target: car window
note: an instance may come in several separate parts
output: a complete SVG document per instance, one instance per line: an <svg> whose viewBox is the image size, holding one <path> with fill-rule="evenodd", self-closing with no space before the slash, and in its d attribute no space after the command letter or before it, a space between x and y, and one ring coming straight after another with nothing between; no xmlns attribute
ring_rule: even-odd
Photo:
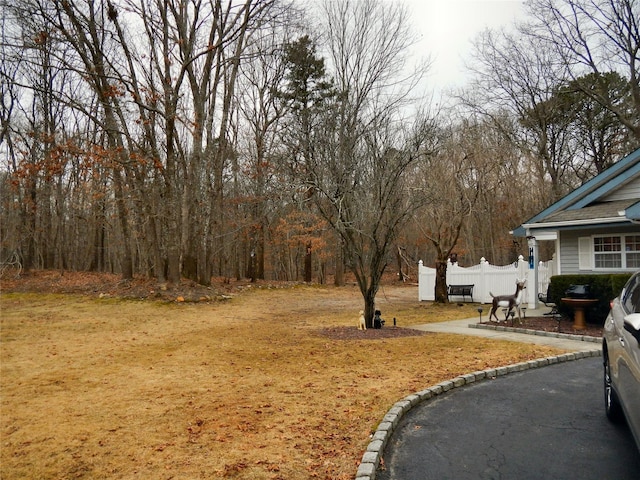
<svg viewBox="0 0 640 480"><path fill-rule="evenodd" d="M640 275L635 275L631 280L625 289L624 294L623 300L624 308L627 313L640 313Z"/></svg>

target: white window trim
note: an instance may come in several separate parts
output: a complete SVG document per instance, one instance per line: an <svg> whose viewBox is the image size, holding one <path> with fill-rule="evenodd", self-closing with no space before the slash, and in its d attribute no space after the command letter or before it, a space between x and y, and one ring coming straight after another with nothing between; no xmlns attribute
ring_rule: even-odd
<svg viewBox="0 0 640 480"><path fill-rule="evenodd" d="M630 236L637 236L637 233L611 233L609 234L595 234L589 237L579 237L578 242L578 250L579 270L610 271L624 271L635 270L635 267L627 267L626 263L627 261L625 246L625 237ZM621 258L621 268L603 267L596 267L595 256L596 256L594 238L619 237L621 242L621 249L619 253Z"/></svg>

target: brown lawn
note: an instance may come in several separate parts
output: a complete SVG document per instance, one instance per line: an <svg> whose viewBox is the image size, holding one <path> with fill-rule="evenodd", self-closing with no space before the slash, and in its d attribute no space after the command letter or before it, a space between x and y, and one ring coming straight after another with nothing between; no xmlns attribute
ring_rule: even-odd
<svg viewBox="0 0 640 480"><path fill-rule="evenodd" d="M98 298L99 290L84 294L8 293L6 287L0 296L1 318L1 451L1 479L35 479L200 479L223 478L260 479L352 479L362 455L377 424L392 404L406 395L461 374L558 353L548 348L450 335L429 334L375 339L373 330L367 339L335 339L324 330L355 326L362 299L355 287L309 287L269 288L246 288L227 301L176 302ZM440 306L417 302L417 286L385 286L377 298L389 330L395 316L400 327L452 318L476 317L476 304Z"/></svg>

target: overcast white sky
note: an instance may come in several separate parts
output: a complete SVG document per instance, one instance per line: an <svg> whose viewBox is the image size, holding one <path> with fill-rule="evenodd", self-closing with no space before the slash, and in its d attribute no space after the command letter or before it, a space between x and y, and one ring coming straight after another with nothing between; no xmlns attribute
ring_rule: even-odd
<svg viewBox="0 0 640 480"><path fill-rule="evenodd" d="M413 13L415 27L422 37L420 48L424 54L430 54L434 62L429 77L429 84L439 90L445 88L464 84L463 73L464 58L469 55L471 48L470 41L480 32L487 28L507 27L515 21L524 19L524 0L404 0Z"/></svg>

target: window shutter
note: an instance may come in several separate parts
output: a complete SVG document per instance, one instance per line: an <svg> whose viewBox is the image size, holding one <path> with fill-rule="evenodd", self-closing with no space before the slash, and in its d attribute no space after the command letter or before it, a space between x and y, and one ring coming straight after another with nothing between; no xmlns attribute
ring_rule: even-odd
<svg viewBox="0 0 640 480"><path fill-rule="evenodd" d="M593 256L592 241L591 237L580 237L578 243L578 250L579 270L593 270Z"/></svg>

